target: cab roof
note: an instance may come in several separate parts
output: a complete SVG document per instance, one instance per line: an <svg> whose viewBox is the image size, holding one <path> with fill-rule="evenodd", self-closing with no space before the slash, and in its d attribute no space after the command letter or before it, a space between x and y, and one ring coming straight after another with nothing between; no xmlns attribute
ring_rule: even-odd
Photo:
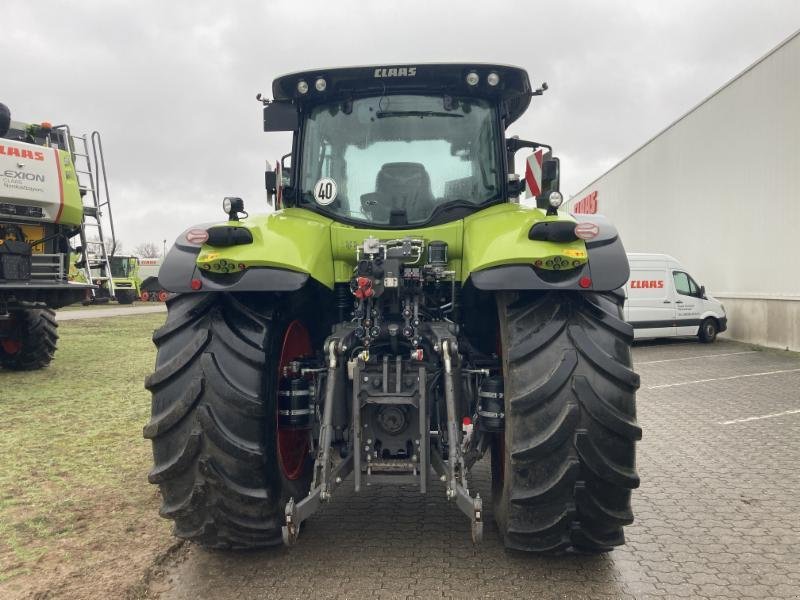
<svg viewBox="0 0 800 600"><path fill-rule="evenodd" d="M310 106L346 98L384 94L409 93L437 93L480 98L505 105L507 126L523 114L530 104L532 90L527 71L518 67L503 65L475 63L421 64L405 64L360 66L302 71L281 76L273 81L272 90L275 101L291 101L303 106ZM478 75L478 84L472 85L467 84L467 77L472 71ZM487 78L490 73L499 75L499 82L494 86L489 85ZM303 95L298 90L299 81L305 81L309 90ZM323 91L317 91L316 82L321 78L326 82Z"/></svg>

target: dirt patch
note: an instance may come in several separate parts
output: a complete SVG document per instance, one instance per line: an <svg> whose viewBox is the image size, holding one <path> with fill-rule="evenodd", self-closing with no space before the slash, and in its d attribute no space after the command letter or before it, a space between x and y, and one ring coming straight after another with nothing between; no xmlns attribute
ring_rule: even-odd
<svg viewBox="0 0 800 600"><path fill-rule="evenodd" d="M61 338L56 358L48 369L26 373L0 372L0 576L0 599L33 598L129 598L153 565L169 554L175 546L168 522L158 517L159 498L157 489L145 480L151 464L150 444L142 438L141 429L149 417L149 395L143 388L144 377L153 369L154 351L150 338L153 330L163 322L163 315L143 316L62 323L59 328Z"/></svg>
<svg viewBox="0 0 800 600"><path fill-rule="evenodd" d="M158 498L153 493L143 504L136 493L131 498L121 499L117 492L88 496L75 507L69 516L49 523L54 539L32 562L16 559L14 553L6 552L0 556L0 571L18 573L0 584L0 595L4 598L69 599L126 598L139 597L132 592L140 585L152 567L167 557L176 545L169 533L168 525L157 517Z"/></svg>
<svg viewBox="0 0 800 600"><path fill-rule="evenodd" d="M149 567L139 581L128 589L126 600L143 600L159 598L162 592L167 590L171 587L166 580L167 572L185 559L191 546L183 541L177 541L163 553L154 559Z"/></svg>

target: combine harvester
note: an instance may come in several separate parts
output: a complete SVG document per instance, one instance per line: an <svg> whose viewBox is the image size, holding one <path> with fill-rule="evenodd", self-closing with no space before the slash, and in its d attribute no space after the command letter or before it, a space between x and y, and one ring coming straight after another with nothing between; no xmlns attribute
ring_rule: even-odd
<svg viewBox="0 0 800 600"><path fill-rule="evenodd" d="M115 245L105 165L99 133L95 132L90 137L73 135L67 125L33 124L12 121L7 106L0 104L0 366L7 369L28 370L47 366L53 357L58 339L54 311L60 307L98 297L98 287L92 284L93 272L111 280L110 261ZM81 271L83 282L71 280L71 257L75 254L79 255L75 267Z"/></svg>
<svg viewBox="0 0 800 600"><path fill-rule="evenodd" d="M163 302L167 301L171 294L161 286L158 277L159 271L164 257L160 258L143 258L139 259L140 265L139 271L140 283L140 300L144 302Z"/></svg>

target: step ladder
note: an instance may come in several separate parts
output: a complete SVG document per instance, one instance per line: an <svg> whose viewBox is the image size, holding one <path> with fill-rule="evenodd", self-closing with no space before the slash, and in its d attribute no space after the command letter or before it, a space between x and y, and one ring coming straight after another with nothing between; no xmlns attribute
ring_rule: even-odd
<svg viewBox="0 0 800 600"><path fill-rule="evenodd" d="M84 216L79 235L80 239L81 255L79 263L88 281L101 285L105 284L110 299L114 299L115 293L111 268L111 259L114 255L117 245L101 138L99 132L94 131L88 139L86 135L73 135L66 124L54 128L58 133L61 142L71 154L82 196ZM98 295L98 290L90 290L91 297L86 299L93 303L107 300Z"/></svg>

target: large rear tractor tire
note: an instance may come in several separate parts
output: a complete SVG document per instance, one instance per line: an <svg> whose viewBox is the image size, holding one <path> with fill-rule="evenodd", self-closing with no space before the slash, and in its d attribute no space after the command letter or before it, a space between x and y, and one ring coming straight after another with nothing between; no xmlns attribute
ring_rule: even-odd
<svg viewBox="0 0 800 600"><path fill-rule="evenodd" d="M498 303L505 383L505 431L492 444L493 498L497 523L506 547L524 551L554 553L574 552L601 553L624 543L623 527L633 522L630 504L631 490L640 484L635 468L635 441L641 439L641 430L635 419L635 392L639 385L639 376L632 371L630 347L634 331L622 318L623 295L616 293L549 292L500 295Z"/></svg>
<svg viewBox="0 0 800 600"><path fill-rule="evenodd" d="M168 301L167 323L153 334L157 355L155 372L145 382L152 395L152 419L144 428L144 436L152 440L154 463L148 481L160 486L163 503L159 514L174 521L174 535L214 548L252 548L282 544L283 509L289 497L304 498L309 488L312 461L306 436L290 458L281 458L277 422L277 386L282 364L311 352L309 331L297 320L290 320L275 306L264 306L263 295L259 301L253 296L218 293L177 295Z"/></svg>
<svg viewBox="0 0 800 600"><path fill-rule="evenodd" d="M2 324L13 336L0 339L0 364L4 369L23 371L40 369L48 366L54 357L58 338L55 311L48 308L32 309L14 312L11 320Z"/></svg>

